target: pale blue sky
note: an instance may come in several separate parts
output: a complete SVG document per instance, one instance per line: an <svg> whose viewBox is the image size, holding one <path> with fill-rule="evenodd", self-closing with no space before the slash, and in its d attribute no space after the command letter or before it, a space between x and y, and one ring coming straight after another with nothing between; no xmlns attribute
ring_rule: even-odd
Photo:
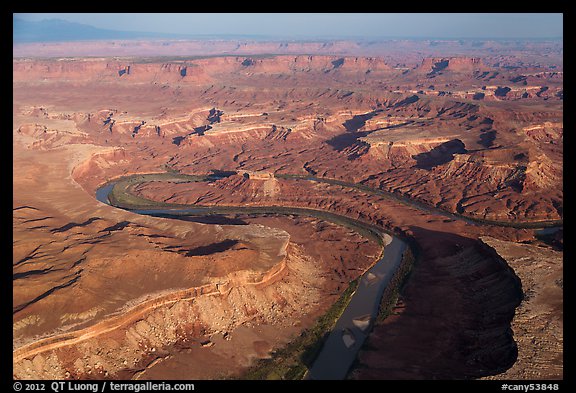
<svg viewBox="0 0 576 393"><path fill-rule="evenodd" d="M195 14L153 13L36 13L14 14L19 18L31 21L56 18L90 25L101 28L118 30L186 34L203 34L207 35L226 34L256 35L301 38L337 38L341 37L360 38L395 37L434 38L557 38L563 36L563 15L559 13L412 13L405 14L381 13L202 13Z"/></svg>

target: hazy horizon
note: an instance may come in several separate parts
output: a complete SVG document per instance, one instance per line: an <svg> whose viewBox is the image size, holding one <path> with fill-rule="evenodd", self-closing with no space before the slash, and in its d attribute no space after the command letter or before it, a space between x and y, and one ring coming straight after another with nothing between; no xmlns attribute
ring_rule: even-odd
<svg viewBox="0 0 576 393"><path fill-rule="evenodd" d="M246 36L303 39L376 39L380 38L431 39L556 39L563 38L563 13L401 13L331 13L193 13L183 14L157 13L13 13L14 18L30 22L54 19L83 24L102 29L130 32L203 36Z"/></svg>

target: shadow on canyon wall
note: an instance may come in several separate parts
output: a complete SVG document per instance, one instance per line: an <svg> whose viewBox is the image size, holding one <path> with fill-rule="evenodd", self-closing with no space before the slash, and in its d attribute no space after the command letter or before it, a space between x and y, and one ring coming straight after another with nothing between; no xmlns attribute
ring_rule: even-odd
<svg viewBox="0 0 576 393"><path fill-rule="evenodd" d="M463 142L458 139L454 139L438 145L428 152L415 155L413 157L416 161L416 168L425 169L429 170L436 166L450 162L454 158L454 154L459 154L466 153L467 151Z"/></svg>
<svg viewBox="0 0 576 393"><path fill-rule="evenodd" d="M401 301L388 319L374 328L350 377L356 379L472 379L501 373L511 367L517 359L518 351L510 324L523 297L520 279L501 257L491 248L477 240L454 234L417 227L410 227L411 231L420 248L418 259L402 291Z"/></svg>

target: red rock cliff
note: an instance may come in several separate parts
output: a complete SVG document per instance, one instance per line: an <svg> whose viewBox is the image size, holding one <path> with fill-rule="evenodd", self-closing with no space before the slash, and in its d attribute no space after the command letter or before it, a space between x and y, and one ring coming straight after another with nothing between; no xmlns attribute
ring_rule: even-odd
<svg viewBox="0 0 576 393"><path fill-rule="evenodd" d="M182 82L210 83L216 75L238 72L251 73L285 73L316 72L320 73L333 72L352 73L385 72L392 69L382 59L373 57L304 56L282 56L260 57L229 56L186 61L163 63L140 63L131 61L98 59L91 60L71 59L52 61L45 61L17 60L13 61L13 78L14 82L23 81L33 81L60 80L80 82L97 80L111 82L120 82L127 80L138 82L155 82L159 83Z"/></svg>

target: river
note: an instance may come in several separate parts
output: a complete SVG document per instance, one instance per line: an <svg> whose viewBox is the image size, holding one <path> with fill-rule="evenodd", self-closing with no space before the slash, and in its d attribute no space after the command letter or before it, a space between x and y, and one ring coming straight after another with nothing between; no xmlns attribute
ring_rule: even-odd
<svg viewBox="0 0 576 393"><path fill-rule="evenodd" d="M308 373L307 379L320 380L339 380L345 378L360 349L371 330L372 325L379 310L380 301L384 290L388 285L400 265L404 251L407 247L406 243L396 237L392 237L391 242L385 247L383 257L361 277L359 284L348 305L338 320L334 328L328 337L320 353Z"/></svg>
<svg viewBox="0 0 576 393"><path fill-rule="evenodd" d="M186 206L181 207L136 209L125 209L140 214L170 218L178 218L184 215L199 216L217 214L271 214L311 216L345 226L385 246L380 259L360 277L358 287L351 297L349 302L323 346L318 356L307 375L307 379L344 379L355 359L358 352L370 331L378 312L383 293L400 265L407 244L398 238L388 234L380 228L368 223L330 212L315 209L272 206L252 207L236 207L200 206L196 205L192 207ZM108 196L118 181L101 186L96 192L96 198L101 202L111 205Z"/></svg>

